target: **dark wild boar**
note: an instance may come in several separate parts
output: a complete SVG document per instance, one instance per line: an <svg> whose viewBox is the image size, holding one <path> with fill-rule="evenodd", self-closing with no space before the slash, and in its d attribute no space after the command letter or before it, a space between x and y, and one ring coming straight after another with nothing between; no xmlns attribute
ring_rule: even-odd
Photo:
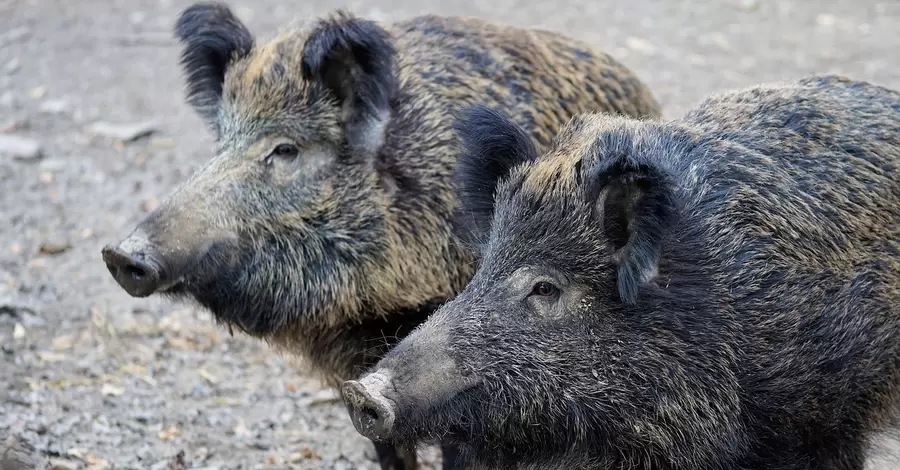
<svg viewBox="0 0 900 470"><path fill-rule="evenodd" d="M733 470L863 469L870 437L889 421L900 394L900 92L836 76L820 76L712 96L680 119L667 122L598 115L579 115L564 127L546 154L537 151L523 128L489 107L474 107L459 121L459 133L468 150L461 158L457 179L467 226L466 239L480 253L481 263L468 286L399 344L367 374L342 386L356 428L365 436L399 443L440 438L459 447L479 468Z"/></svg>
<svg viewBox="0 0 900 470"><path fill-rule="evenodd" d="M555 34L496 25L473 19L426 16L384 25L339 12L304 29L288 31L261 45L224 4L202 3L187 8L176 22L177 35L184 45L182 62L187 81L188 99L218 137L214 157L168 197L124 239L103 248L103 258L116 281L132 296L159 294L200 303L221 322L305 359L313 373L335 387L373 365L394 343L427 318L436 307L464 287L474 270L472 254L452 238L451 222L457 205L450 182L459 149L452 119L460 106L484 100L509 114L541 146L547 146L557 130L575 113L595 110L632 116L659 116L658 106L647 87L629 70L609 56ZM376 445L385 468L415 468L415 452Z"/></svg>

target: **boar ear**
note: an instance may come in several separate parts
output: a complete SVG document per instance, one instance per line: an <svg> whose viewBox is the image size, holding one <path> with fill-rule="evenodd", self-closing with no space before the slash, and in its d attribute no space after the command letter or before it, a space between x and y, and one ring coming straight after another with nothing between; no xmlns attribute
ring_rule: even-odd
<svg viewBox="0 0 900 470"><path fill-rule="evenodd" d="M517 165L534 160L538 157L533 141L525 131L504 114L485 106L477 105L463 109L453 125L461 146L458 162L452 179L455 193L459 201L455 230L458 237L465 242L477 245L486 238L493 215L497 184Z"/></svg>
<svg viewBox="0 0 900 470"><path fill-rule="evenodd" d="M226 69L233 59L248 54L253 46L253 38L250 32L236 17L226 5L219 3L196 3L184 10L176 22L175 35L184 46L181 56L181 64L187 79L187 101L211 126L215 121L222 92Z"/></svg>
<svg viewBox="0 0 900 470"><path fill-rule="evenodd" d="M346 12L340 11L331 19L321 21L312 31L303 49L302 74L306 80L318 82L330 91L338 101L344 114L347 141L353 151L369 155L377 151L383 143L385 125L388 119L391 103L396 93L397 83L393 70L394 50L388 33L374 22L357 18Z"/></svg>
<svg viewBox="0 0 900 470"><path fill-rule="evenodd" d="M588 199L595 202L602 219L603 231L615 251L614 258L617 264L617 281L619 296L624 303L631 304L637 302L638 287L656 277L664 239L674 220L677 210L674 187L668 173L655 163L622 155L603 159L589 170L587 178Z"/></svg>

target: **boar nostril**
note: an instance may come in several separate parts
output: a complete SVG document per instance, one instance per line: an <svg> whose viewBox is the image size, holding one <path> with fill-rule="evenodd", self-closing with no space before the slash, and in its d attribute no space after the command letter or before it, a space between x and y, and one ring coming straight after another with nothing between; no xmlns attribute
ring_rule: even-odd
<svg viewBox="0 0 900 470"><path fill-rule="evenodd" d="M137 297L143 297L153 294L165 280L162 271L157 268L158 264L153 258L145 243L144 248L137 251L122 248L123 243L117 246L107 246L102 251L103 258L111 274L119 285L131 295Z"/></svg>
<svg viewBox="0 0 900 470"><path fill-rule="evenodd" d="M370 390L362 383L358 381L348 381L343 385L342 390L345 402L349 409L352 422L359 433L375 441L387 439L394 433L395 412L392 403L382 395L380 390Z"/></svg>
<svg viewBox="0 0 900 470"><path fill-rule="evenodd" d="M360 411L361 417L363 417L370 421L370 425L376 423L380 420L378 413L374 408L367 406L363 406Z"/></svg>
<svg viewBox="0 0 900 470"><path fill-rule="evenodd" d="M133 279L137 281L143 281L147 276L147 272L143 269L137 266L133 265L129 265L124 268L126 274L130 276Z"/></svg>

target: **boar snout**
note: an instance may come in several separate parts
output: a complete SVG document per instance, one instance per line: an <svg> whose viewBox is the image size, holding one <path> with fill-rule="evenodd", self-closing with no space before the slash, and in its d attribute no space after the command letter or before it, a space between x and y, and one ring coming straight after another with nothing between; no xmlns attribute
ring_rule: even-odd
<svg viewBox="0 0 900 470"><path fill-rule="evenodd" d="M350 414L351 419L355 427L360 434L374 441L388 440L393 431L396 414L396 406L393 401L384 396L385 389L390 386L388 377L383 373L372 373L358 381L354 380L345 382L342 387L342 393Z"/></svg>
<svg viewBox="0 0 900 470"><path fill-rule="evenodd" d="M169 283L161 256L145 235L139 231L137 231L117 244L111 243L104 247L101 253L109 271L118 284L130 295L136 297L146 297L156 292L163 286Z"/></svg>

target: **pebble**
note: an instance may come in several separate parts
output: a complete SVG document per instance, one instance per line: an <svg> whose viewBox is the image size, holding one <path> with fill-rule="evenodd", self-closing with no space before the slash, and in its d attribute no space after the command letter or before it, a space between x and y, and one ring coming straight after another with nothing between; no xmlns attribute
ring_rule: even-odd
<svg viewBox="0 0 900 470"><path fill-rule="evenodd" d="M63 239L50 239L52 240L47 240L41 243L39 250L40 253L46 255L54 255L62 253L72 248L71 242Z"/></svg>
<svg viewBox="0 0 900 470"><path fill-rule="evenodd" d="M15 159L22 161L34 161L41 158L42 154L42 149L40 143L36 140L21 136L5 134L7 135L0 135L0 154L13 157Z"/></svg>
<svg viewBox="0 0 900 470"><path fill-rule="evenodd" d="M48 159L40 162L39 166L40 170L47 172L54 173L63 171L66 168L67 164L66 160L60 159Z"/></svg>
<svg viewBox="0 0 900 470"><path fill-rule="evenodd" d="M47 90L47 86L42 84L41 86L35 87L29 90L28 93L29 97L33 99L41 99L46 94Z"/></svg>
<svg viewBox="0 0 900 470"><path fill-rule="evenodd" d="M18 103L16 97L11 91L7 91L0 94L0 106L7 108L15 108Z"/></svg>
<svg viewBox="0 0 900 470"><path fill-rule="evenodd" d="M66 100L58 99L53 100L46 100L41 103L39 107L39 111L43 113L52 114L60 114L65 112L69 110L69 104Z"/></svg>
<svg viewBox="0 0 900 470"><path fill-rule="evenodd" d="M68 460L58 459L53 459L48 463L50 463L49 468L51 470L77 470L81 467L77 462Z"/></svg>
<svg viewBox="0 0 900 470"><path fill-rule="evenodd" d="M150 135L156 131L157 125L154 121L148 121L132 123L114 123L103 121L99 121L88 126L88 132L95 135L110 138L124 142L128 142Z"/></svg>
<svg viewBox="0 0 900 470"><path fill-rule="evenodd" d="M21 64L18 58L13 58L5 64L4 69L7 74L13 74L19 70L21 66Z"/></svg>

